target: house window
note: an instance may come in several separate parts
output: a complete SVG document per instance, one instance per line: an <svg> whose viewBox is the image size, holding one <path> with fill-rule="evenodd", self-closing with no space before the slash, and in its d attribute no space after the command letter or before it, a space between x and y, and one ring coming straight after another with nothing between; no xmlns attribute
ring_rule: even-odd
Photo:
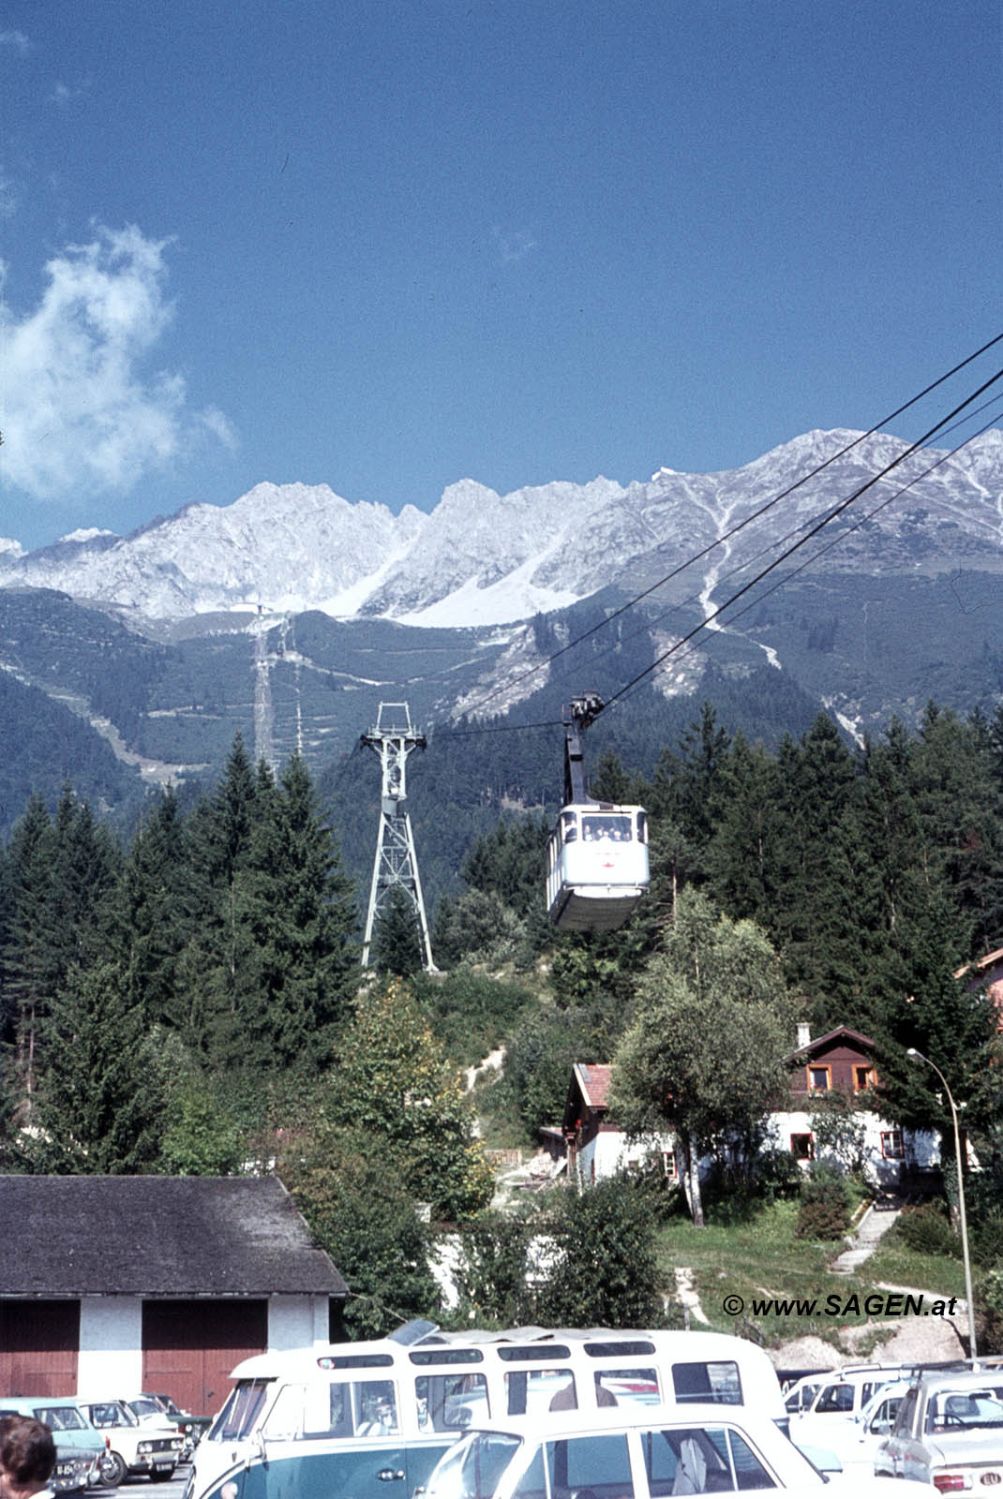
<svg viewBox="0 0 1003 1499"><path fill-rule="evenodd" d="M790 1149L796 1160L810 1161L814 1159L814 1145L812 1133L793 1133L790 1138Z"/></svg>
<svg viewBox="0 0 1003 1499"><path fill-rule="evenodd" d="M881 1151L883 1159L894 1160L903 1160L905 1156L902 1134L900 1130L894 1129L881 1132Z"/></svg>
<svg viewBox="0 0 1003 1499"><path fill-rule="evenodd" d="M670 1180L675 1180L678 1176L675 1152L671 1150L663 1150L662 1155L663 1169L665 1177Z"/></svg>
<svg viewBox="0 0 1003 1499"><path fill-rule="evenodd" d="M854 1089L858 1092L865 1091L872 1088L876 1085L876 1076L873 1068L868 1065L856 1065L853 1072L854 1080Z"/></svg>
<svg viewBox="0 0 1003 1499"><path fill-rule="evenodd" d="M807 1070L808 1090L812 1092L828 1092L830 1088L830 1069L828 1065L810 1065Z"/></svg>

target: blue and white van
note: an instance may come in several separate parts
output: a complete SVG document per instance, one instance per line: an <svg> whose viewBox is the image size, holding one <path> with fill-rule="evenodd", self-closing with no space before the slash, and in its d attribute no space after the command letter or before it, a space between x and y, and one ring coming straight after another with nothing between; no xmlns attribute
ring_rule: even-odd
<svg viewBox="0 0 1003 1499"><path fill-rule="evenodd" d="M245 1360L232 1373L236 1386L197 1450L185 1499L312 1499L323 1493L355 1499L412 1499L421 1493L439 1456L468 1429L488 1420L531 1421L550 1411L677 1407L695 1402L750 1407L786 1430L786 1414L777 1375L763 1349L732 1335L696 1331L522 1330L503 1332L441 1333L430 1323L409 1324L387 1339L260 1355Z"/></svg>

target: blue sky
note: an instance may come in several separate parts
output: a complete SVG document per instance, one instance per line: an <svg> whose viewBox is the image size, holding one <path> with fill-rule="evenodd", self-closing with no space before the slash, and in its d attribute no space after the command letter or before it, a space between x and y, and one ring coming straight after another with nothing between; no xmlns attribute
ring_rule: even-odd
<svg viewBox="0 0 1003 1499"><path fill-rule="evenodd" d="M128 530L195 499L227 504L258 481L326 483L349 499L432 507L445 485L467 475L500 490L556 479L643 479L660 466L707 471L736 465L811 427L865 427L1000 328L1001 7L990 0L324 0L13 0L0 11L0 206L5 268L0 533L36 546L79 526Z"/></svg>

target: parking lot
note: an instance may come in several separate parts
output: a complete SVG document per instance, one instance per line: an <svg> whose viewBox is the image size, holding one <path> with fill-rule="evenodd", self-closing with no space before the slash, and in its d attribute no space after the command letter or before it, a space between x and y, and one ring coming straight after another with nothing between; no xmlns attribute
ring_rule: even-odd
<svg viewBox="0 0 1003 1499"><path fill-rule="evenodd" d="M114 1499L115 1494L128 1495L130 1499L138 1499L142 1490L150 1490L150 1499L156 1494L157 1499L181 1499L191 1471L190 1463L176 1467L173 1477L168 1481L152 1484L149 1478L144 1476L128 1477L118 1489L106 1488L96 1488L87 1490L87 1499Z"/></svg>

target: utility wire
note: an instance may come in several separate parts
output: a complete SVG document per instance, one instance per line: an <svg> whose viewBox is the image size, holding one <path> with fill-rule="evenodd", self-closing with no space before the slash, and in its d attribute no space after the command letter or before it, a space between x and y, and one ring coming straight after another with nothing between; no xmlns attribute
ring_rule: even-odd
<svg viewBox="0 0 1003 1499"><path fill-rule="evenodd" d="M855 531L860 529L882 510L899 498L915 484L925 478L977 437L992 429L995 416L946 453L944 453L930 466L883 500L866 514L848 525L811 555L749 601L739 610L728 617L728 627L816 562L819 558L839 544ZM691 644L688 650L682 653L684 658L697 648ZM617 695L621 702L629 699L625 693ZM987 402L980 410L995 403Z"/></svg>
<svg viewBox="0 0 1003 1499"><path fill-rule="evenodd" d="M679 564L671 571L555 652L551 656L497 687L467 711L475 714L503 691L508 690L546 667L666 584L766 513L792 493L912 407L1003 340L1002 333L997 335L862 433L827 458L702 549Z"/></svg>
<svg viewBox="0 0 1003 1499"><path fill-rule="evenodd" d="M772 572L841 514L862 495L927 443L1003 377L1003 367L937 423L869 480L854 491L795 542L720 605L710 612L701 622L610 698L606 704L607 708L624 696L632 687L656 670L666 660L677 652L702 630L708 628L714 619Z"/></svg>
<svg viewBox="0 0 1003 1499"><path fill-rule="evenodd" d="M775 540L755 551L716 580L715 588L746 571L758 558L768 554L777 544L781 545L829 514L828 509L816 513ZM691 594L686 598L670 606L592 657L593 662L602 660L627 643L639 638L671 615L699 602L699 595ZM954 448L944 452L937 462L896 491L869 514L874 514L952 457L966 445L994 425L995 416ZM939 436L945 436L965 425L976 416L993 407L998 407L1001 399L999 395L995 395L945 429ZM821 556L836 541L812 555ZM842 534L857 528L855 524ZM811 564L807 561L797 571ZM761 596L766 597L771 590ZM996 415L1003 414L1001 409Z"/></svg>

